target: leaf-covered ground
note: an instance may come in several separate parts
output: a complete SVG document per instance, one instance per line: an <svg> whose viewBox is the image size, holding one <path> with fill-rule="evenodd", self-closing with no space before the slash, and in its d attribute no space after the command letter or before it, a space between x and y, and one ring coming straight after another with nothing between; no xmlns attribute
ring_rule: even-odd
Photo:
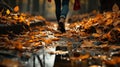
<svg viewBox="0 0 120 67"><path fill-rule="evenodd" d="M115 12L105 12L102 14L98 14L90 15L88 14L80 15L84 18L79 17L79 15L75 16L70 18L70 21L71 19L72 23L65 23L66 31L67 29L66 33L62 33L59 31L57 31L57 23L44 20L45 21L45 25L41 26L32 26L30 27L28 23L28 28L18 34L13 33L15 32L9 31L8 34L0 34L0 45L1 55L3 55L3 52L1 51L8 50L5 54L13 55L19 57L23 56L22 52L23 53L26 52L28 53L24 55L27 57L30 57L32 53L36 52L41 49L44 45L45 49L47 49L51 47L59 47L60 49L54 52L52 51L47 52L52 55L52 54L59 55L65 55L65 57L63 57L60 59L71 62L70 65L70 66L77 67L81 66L82 67L96 67L100 66L105 67L119 67L120 59L120 36L120 12L119 11ZM1 65L7 65L3 63L10 62L12 62L9 60L1 60ZM11 20L11 18L9 18L1 16L1 19L5 21ZM20 18L21 17L17 17L18 20L15 19L17 18L13 16L15 20L14 21L22 20L18 18ZM30 19L30 20L34 20L37 18L32 18L34 19ZM17 51L17 54L13 53ZM72 19L76 19L75 21ZM25 18L26 19L25 17L23 20L23 22ZM61 65L57 66L59 67ZM23 16L22 14L22 16L21 19ZM62 63L64 62L59 62ZM14 63L17 64L19 63Z"/></svg>

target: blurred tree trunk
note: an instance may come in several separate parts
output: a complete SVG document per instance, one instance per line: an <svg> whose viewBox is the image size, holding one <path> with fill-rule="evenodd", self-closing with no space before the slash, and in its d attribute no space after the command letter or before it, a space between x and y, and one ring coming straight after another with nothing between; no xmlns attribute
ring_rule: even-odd
<svg viewBox="0 0 120 67"><path fill-rule="evenodd" d="M29 0L29 5L28 3L30 13L32 14L33 6L33 0Z"/></svg>
<svg viewBox="0 0 120 67"><path fill-rule="evenodd" d="M3 2L10 6L10 7L14 8L16 5L16 0L1 0L1 2Z"/></svg>
<svg viewBox="0 0 120 67"><path fill-rule="evenodd" d="M22 12L27 12L28 10L28 0L23 0L22 3L22 8L20 8Z"/></svg>
<svg viewBox="0 0 120 67"><path fill-rule="evenodd" d="M112 11L112 8L115 3L119 6L120 9L120 0L100 0L101 8L101 12L108 11Z"/></svg>
<svg viewBox="0 0 120 67"><path fill-rule="evenodd" d="M88 8L88 12L90 12L94 10L98 10L99 6L99 1L97 0L88 0L88 5L86 6L88 6L87 10Z"/></svg>
<svg viewBox="0 0 120 67"><path fill-rule="evenodd" d="M16 5L16 0L6 0L6 1L13 9Z"/></svg>
<svg viewBox="0 0 120 67"><path fill-rule="evenodd" d="M14 6L19 6L20 10L21 13L23 7L23 5L22 7L23 3L23 0L16 0L16 5Z"/></svg>
<svg viewBox="0 0 120 67"><path fill-rule="evenodd" d="M33 9L33 14L38 14L39 12L39 0L34 0L33 3L33 8L32 11Z"/></svg>
<svg viewBox="0 0 120 67"><path fill-rule="evenodd" d="M45 16L46 10L46 0L43 0L42 8L41 12L42 10L42 16Z"/></svg>

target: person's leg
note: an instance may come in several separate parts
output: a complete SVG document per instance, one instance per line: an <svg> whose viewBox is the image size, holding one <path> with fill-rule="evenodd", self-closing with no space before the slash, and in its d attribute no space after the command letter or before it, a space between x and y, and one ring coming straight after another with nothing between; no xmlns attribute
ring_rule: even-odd
<svg viewBox="0 0 120 67"><path fill-rule="evenodd" d="M67 15L69 10L69 0L62 0L62 8L60 17L66 18Z"/></svg>
<svg viewBox="0 0 120 67"><path fill-rule="evenodd" d="M58 25L59 23L59 29L62 33L66 32L65 27L65 20L69 10L69 0L62 0L62 8L60 16L60 19Z"/></svg>
<svg viewBox="0 0 120 67"><path fill-rule="evenodd" d="M57 21L59 22L60 18L61 10L61 0L54 0L55 2L55 8L57 9L55 9Z"/></svg>

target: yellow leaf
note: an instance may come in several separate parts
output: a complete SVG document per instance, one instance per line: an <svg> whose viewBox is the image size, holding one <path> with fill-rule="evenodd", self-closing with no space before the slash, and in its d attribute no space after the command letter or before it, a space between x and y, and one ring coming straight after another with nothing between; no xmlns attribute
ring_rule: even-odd
<svg viewBox="0 0 120 67"><path fill-rule="evenodd" d="M28 42L35 42L33 40L29 40Z"/></svg>
<svg viewBox="0 0 120 67"><path fill-rule="evenodd" d="M18 12L19 10L19 6L15 6L14 11L14 12Z"/></svg>
<svg viewBox="0 0 120 67"><path fill-rule="evenodd" d="M6 14L10 14L10 10L8 8L6 11Z"/></svg>

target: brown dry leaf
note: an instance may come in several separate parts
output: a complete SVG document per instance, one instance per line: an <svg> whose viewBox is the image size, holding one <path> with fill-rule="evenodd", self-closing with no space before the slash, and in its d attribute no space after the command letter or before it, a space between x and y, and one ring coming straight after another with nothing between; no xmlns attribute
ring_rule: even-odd
<svg viewBox="0 0 120 67"><path fill-rule="evenodd" d="M107 23L106 21L105 25L111 25L113 23L113 19L107 19Z"/></svg>
<svg viewBox="0 0 120 67"><path fill-rule="evenodd" d="M120 49L120 46L115 45L111 45L110 48L111 49Z"/></svg>
<svg viewBox="0 0 120 67"><path fill-rule="evenodd" d="M48 35L46 33L40 32L39 32L42 37L46 37Z"/></svg>
<svg viewBox="0 0 120 67"><path fill-rule="evenodd" d="M5 37L4 39L7 44L12 45L12 41L7 38L9 37Z"/></svg>
<svg viewBox="0 0 120 67"><path fill-rule="evenodd" d="M19 6L15 6L14 8L14 12L19 12Z"/></svg>
<svg viewBox="0 0 120 67"><path fill-rule="evenodd" d="M106 60L107 58L107 56L105 55L101 55L100 58L102 60Z"/></svg>
<svg viewBox="0 0 120 67"><path fill-rule="evenodd" d="M96 28L96 33L98 34L102 34L103 32L104 31L100 28Z"/></svg>
<svg viewBox="0 0 120 67"><path fill-rule="evenodd" d="M64 36L68 38L71 38L73 34L72 35L70 31L67 32L63 34L60 35L63 36Z"/></svg>
<svg viewBox="0 0 120 67"><path fill-rule="evenodd" d="M120 20L117 20L117 21L113 23L113 26L117 27L118 25L118 28L120 24Z"/></svg>
<svg viewBox="0 0 120 67"><path fill-rule="evenodd" d="M42 31L46 29L44 27L40 27L39 30Z"/></svg>
<svg viewBox="0 0 120 67"><path fill-rule="evenodd" d="M71 46L72 44L72 42L67 42L67 46Z"/></svg>
<svg viewBox="0 0 120 67"><path fill-rule="evenodd" d="M119 6L115 3L112 8L112 9L114 12L118 12L119 10Z"/></svg>
<svg viewBox="0 0 120 67"><path fill-rule="evenodd" d="M18 23L14 20L9 20L9 23L12 24L16 24Z"/></svg>
<svg viewBox="0 0 120 67"><path fill-rule="evenodd" d="M97 14L96 17L96 21L97 21L103 17L103 15L101 14ZM94 20L95 20L95 19L94 18Z"/></svg>
<svg viewBox="0 0 120 67"><path fill-rule="evenodd" d="M112 36L109 34L112 32L108 32L106 35L106 36L108 39L108 40L112 41Z"/></svg>
<svg viewBox="0 0 120 67"><path fill-rule="evenodd" d="M104 60L105 64L114 65L116 64L115 60L111 59L113 60Z"/></svg>
<svg viewBox="0 0 120 67"><path fill-rule="evenodd" d="M18 15L14 15L13 18L13 19L18 20L19 19Z"/></svg>
<svg viewBox="0 0 120 67"><path fill-rule="evenodd" d="M26 21L25 24L29 26L30 26L30 21Z"/></svg>
<svg viewBox="0 0 120 67"><path fill-rule="evenodd" d="M92 41L88 40L84 40L82 45L80 46L83 47L94 47L94 43L93 45Z"/></svg>
<svg viewBox="0 0 120 67"><path fill-rule="evenodd" d="M89 34L85 32L80 32L79 35L83 37L90 35Z"/></svg>
<svg viewBox="0 0 120 67"><path fill-rule="evenodd" d="M102 44L100 47L103 49L101 50L108 51L110 50L110 46L107 45L109 44Z"/></svg>
<svg viewBox="0 0 120 67"><path fill-rule="evenodd" d="M106 19L112 18L112 13L110 12L106 12L105 15Z"/></svg>
<svg viewBox="0 0 120 67"><path fill-rule="evenodd" d="M29 47L31 43L30 42L26 42L22 45L25 47Z"/></svg>

